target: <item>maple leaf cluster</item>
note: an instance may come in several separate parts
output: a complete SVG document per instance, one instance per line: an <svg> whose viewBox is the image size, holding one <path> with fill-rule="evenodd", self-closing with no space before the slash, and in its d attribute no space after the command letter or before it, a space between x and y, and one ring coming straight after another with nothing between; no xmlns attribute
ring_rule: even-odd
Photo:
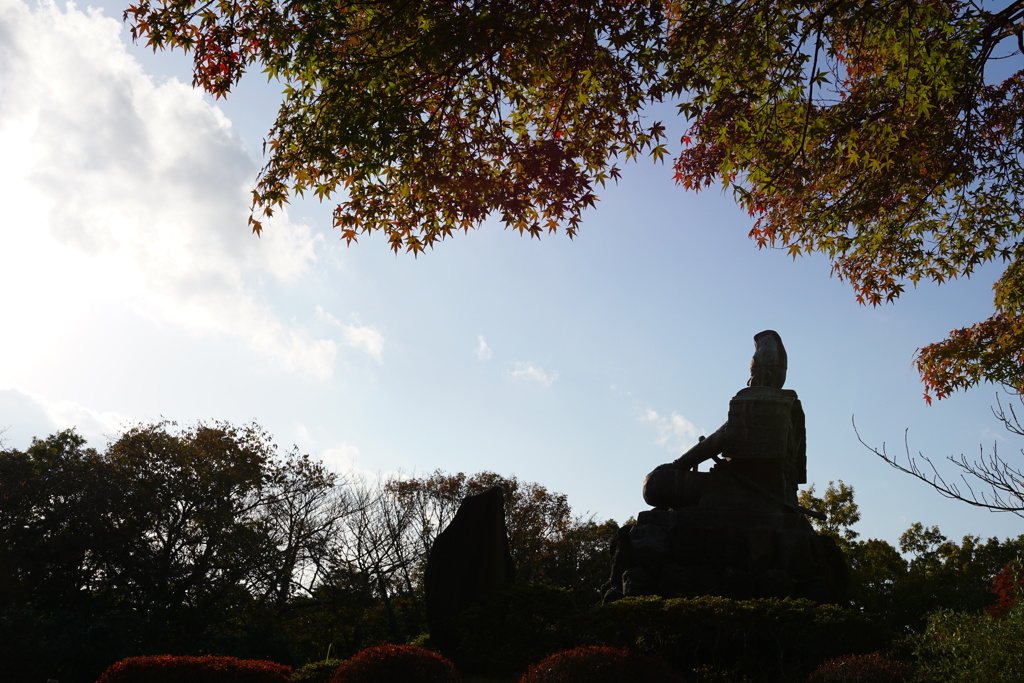
<svg viewBox="0 0 1024 683"><path fill-rule="evenodd" d="M142 0L124 12L134 36L151 46L192 52L195 84L221 98L253 64L284 85L284 100L266 142L268 160L255 184L250 225L260 234L264 220L297 194L337 199L333 222L347 242L379 231L395 251L419 252L495 216L507 227L535 237L556 231L576 235L584 210L595 205L600 187L619 176L618 159L669 157L664 125L644 120L644 107L673 99L687 124L672 165L676 181L684 188L728 187L753 219L750 235L760 247L784 249L793 256L822 252L864 305L898 300L908 285L969 277L986 263L1005 263L992 316L917 351L928 401L988 380L1024 390L1024 283L1022 277L1024 74L1018 70L997 81L988 66L1024 49L1024 0L982 4L957 0L890 0L884 3L813 0L287 0Z"/></svg>

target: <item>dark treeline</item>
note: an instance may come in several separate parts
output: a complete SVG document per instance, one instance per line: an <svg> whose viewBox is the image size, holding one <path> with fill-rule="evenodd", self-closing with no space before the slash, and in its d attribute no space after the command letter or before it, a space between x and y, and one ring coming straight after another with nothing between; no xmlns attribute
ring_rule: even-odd
<svg viewBox="0 0 1024 683"><path fill-rule="evenodd" d="M899 536L897 545L878 539L861 539L853 527L860 518L859 507L854 499L854 489L840 481L830 483L821 496L815 495L814 485L800 493L800 504L827 515L827 521L811 520L818 532L834 539L846 557L851 571L850 603L897 632L921 631L932 614L939 610L953 610L965 613L980 613L993 607L997 600L995 578L1011 564L1019 566L1024 555L1024 534L1015 539L981 538L972 534L963 537L959 543L946 537L938 527L915 522Z"/></svg>
<svg viewBox="0 0 1024 683"><path fill-rule="evenodd" d="M89 447L73 430L34 440L26 450L0 449L0 656L11 679L91 683L105 666L126 656L142 654L219 654L268 659L292 665L349 655L380 642L409 642L426 631L422 578L429 549L467 495L498 485L505 491L507 524L519 582L563 591L550 604L575 605L580 615L597 602L610 570L609 548L619 525L574 516L566 497L537 484L488 472L366 478L338 475L295 449L283 450L257 425L209 424L180 429L168 422L129 428L101 452ZM851 564L851 605L894 633L920 632L938 608L976 614L994 606L993 577L1024 553L1024 536L1004 541L967 536L956 544L936 529L916 522L901 537L897 547L878 539L860 540L853 528L860 516L851 488L840 482L818 496L812 487L801 494L801 504L828 514L817 530L835 539Z"/></svg>
<svg viewBox="0 0 1024 683"><path fill-rule="evenodd" d="M452 519L463 497L499 484L505 492L511 548L521 581L568 589L581 606L595 603L608 571L608 547L618 525L574 517L565 496L539 485L487 472L470 476L437 472L421 478L379 477L373 481L336 474L294 449L282 452L259 426L201 425L185 429L162 423L130 428L102 452L91 448L72 430L35 440L25 451L0 450L0 655L14 680L92 681L104 666L128 655L161 653L216 654L267 658L289 664L347 655L381 641L404 642L426 631L422 582L426 556L435 537Z"/></svg>

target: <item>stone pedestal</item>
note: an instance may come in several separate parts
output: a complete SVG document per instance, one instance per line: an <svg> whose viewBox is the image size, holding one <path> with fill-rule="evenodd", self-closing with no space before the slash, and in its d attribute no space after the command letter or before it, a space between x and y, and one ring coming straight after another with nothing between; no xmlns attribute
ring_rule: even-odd
<svg viewBox="0 0 1024 683"><path fill-rule="evenodd" d="M797 596L820 602L843 603L846 598L848 570L841 552L831 539L817 535L802 514L798 512L691 507L677 510L657 509L641 512L636 523L622 528L616 543L612 576L606 587L604 601L609 602L624 596L655 595L666 597L685 597L715 595L737 599Z"/></svg>

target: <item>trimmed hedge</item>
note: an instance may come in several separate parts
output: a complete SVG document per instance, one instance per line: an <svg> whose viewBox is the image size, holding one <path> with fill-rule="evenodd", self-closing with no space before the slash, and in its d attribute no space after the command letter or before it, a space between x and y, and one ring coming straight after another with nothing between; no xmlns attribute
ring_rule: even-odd
<svg viewBox="0 0 1024 683"><path fill-rule="evenodd" d="M249 660L218 656L183 656L159 655L131 657L120 661L107 668L96 683L190 683L290 683L291 667L263 660Z"/></svg>
<svg viewBox="0 0 1024 683"><path fill-rule="evenodd" d="M585 643L576 639L575 632L587 613L577 608L572 594L568 590L539 585L513 584L504 590L496 592L480 603L466 610L457 626L458 645L452 650L445 652L463 672L510 675L520 676L531 665L550 655Z"/></svg>
<svg viewBox="0 0 1024 683"><path fill-rule="evenodd" d="M828 660L814 670L807 679L807 683L908 683L913 679L914 671L911 665L883 657L879 652L865 655L848 655Z"/></svg>
<svg viewBox="0 0 1024 683"><path fill-rule="evenodd" d="M728 671L737 679L768 680L800 680L824 660L841 655L866 653L883 649L893 638L861 613L831 605L820 605L806 600L778 599L733 600L719 597L668 599L646 597L625 599L594 609L577 631L594 644L632 647L659 656L680 672L703 670Z"/></svg>
<svg viewBox="0 0 1024 683"><path fill-rule="evenodd" d="M844 655L869 653L887 649L896 636L859 611L797 599L734 600L717 597L667 599L656 597L626 598L587 610L576 609L568 592L536 586L518 586L492 598L485 604L466 612L460 630L460 646L448 655L466 672L522 675L529 666L552 654L584 645L628 648L660 657L679 674L722 672L737 681L801 681L823 661Z"/></svg>
<svg viewBox="0 0 1024 683"><path fill-rule="evenodd" d="M678 683L682 680L672 672L665 662L657 658L626 649L591 646L584 646L552 655L531 666L519 683L527 683Z"/></svg>
<svg viewBox="0 0 1024 683"><path fill-rule="evenodd" d="M331 683L403 683L407 682L426 683L456 683L462 679L451 661L436 653L416 646L400 645L382 645L364 650L339 666L331 679Z"/></svg>

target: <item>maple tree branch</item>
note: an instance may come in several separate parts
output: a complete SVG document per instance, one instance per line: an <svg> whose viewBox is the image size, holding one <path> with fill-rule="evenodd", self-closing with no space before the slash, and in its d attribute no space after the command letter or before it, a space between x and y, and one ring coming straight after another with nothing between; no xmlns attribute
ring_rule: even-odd
<svg viewBox="0 0 1024 683"><path fill-rule="evenodd" d="M806 156L806 141L813 104L813 98L814 88L817 77L817 67L820 50L822 46L821 19L819 19L816 35L815 46L809 82L807 101L805 109L803 126L799 148L799 155L805 164L809 163Z"/></svg>
<svg viewBox="0 0 1024 683"><path fill-rule="evenodd" d="M1019 32L1024 28L1024 0L1016 0L1001 11L991 16L982 33L995 43Z"/></svg>

